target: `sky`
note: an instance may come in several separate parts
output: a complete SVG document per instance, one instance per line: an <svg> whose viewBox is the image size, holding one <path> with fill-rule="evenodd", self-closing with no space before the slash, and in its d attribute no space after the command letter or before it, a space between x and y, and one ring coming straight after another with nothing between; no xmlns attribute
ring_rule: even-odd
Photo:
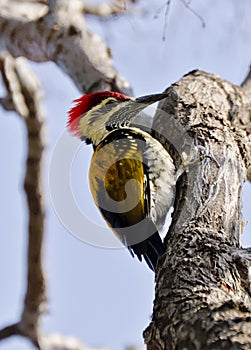
<svg viewBox="0 0 251 350"><path fill-rule="evenodd" d="M53 63L36 64L31 62L30 66L40 79L44 93L44 104L47 122L47 139L46 162L44 172L44 184L46 192L46 238L44 252L48 292L48 314L43 317L43 328L45 332L55 332L78 337L90 346L104 346L112 350L121 350L130 345L143 345L141 333L150 321L154 291L154 275L144 264L131 257L127 250L118 246L91 201L87 178L91 149L78 143L72 143L74 156L71 162L70 180L65 177L63 165L68 155L64 143L67 137L65 130L67 116L72 100L81 95L67 76ZM190 71L197 68L216 74L236 84L240 84L246 76L251 60L251 2L247 0L238 1L234 0L192 0L189 5L203 18L205 25L203 29L201 20L186 7L182 1L172 1L165 26L165 1L156 0L140 1L140 11L108 20L99 21L95 18L88 18L88 27L102 37L112 51L115 66L130 83L136 96L162 91ZM0 186L0 211L1 215L0 256L1 293L0 304L0 327L17 321L21 312L26 280L27 211L23 187L26 152L26 136L23 122L14 113L6 112L0 109L0 158L2 166ZM89 232L89 236L84 238L88 244L79 239L82 231L70 233L69 225L60 215L60 207L54 199L57 194L54 175L61 174L59 181L67 181L78 206L85 216L85 231ZM0 342L0 350L21 350L32 349L31 345L25 340L18 338L12 338L4 342ZM250 222L251 192L251 184L245 184L243 193L244 219ZM243 246L251 245L250 223L247 223L243 237ZM99 231L103 235L101 248L94 238ZM165 31L165 40L161 39ZM65 192L63 187L63 202Z"/></svg>

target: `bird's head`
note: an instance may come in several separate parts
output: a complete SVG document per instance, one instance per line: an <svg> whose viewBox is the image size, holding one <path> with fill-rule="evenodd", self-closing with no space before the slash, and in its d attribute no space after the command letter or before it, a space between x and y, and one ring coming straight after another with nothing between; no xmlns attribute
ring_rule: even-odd
<svg viewBox="0 0 251 350"><path fill-rule="evenodd" d="M117 92L105 91L84 95L80 98L75 100L76 104L69 112L68 129L73 135L79 137L87 143L91 143L96 146L105 138L110 131L128 125L137 115L141 111L149 105L162 99L167 97L167 93L156 94L144 96L137 98L130 97Z"/></svg>

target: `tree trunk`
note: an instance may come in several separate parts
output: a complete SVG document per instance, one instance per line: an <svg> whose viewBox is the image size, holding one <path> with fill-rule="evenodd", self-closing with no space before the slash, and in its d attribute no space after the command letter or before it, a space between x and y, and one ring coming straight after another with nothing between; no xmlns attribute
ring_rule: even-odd
<svg viewBox="0 0 251 350"><path fill-rule="evenodd" d="M154 119L153 130L161 142L171 151L178 165L179 157L182 163L185 151L191 164L184 166L186 170L177 182L177 192L172 223L166 237L167 249L160 261L156 275L156 293L152 321L143 334L149 350L166 349L251 349L251 302L250 279L251 250L241 248L241 235L245 224L242 219L242 186L247 177L247 171L250 164L250 136L251 104L243 89L227 82L214 75L194 70L170 88L170 99L159 106L164 112L157 112Z"/></svg>

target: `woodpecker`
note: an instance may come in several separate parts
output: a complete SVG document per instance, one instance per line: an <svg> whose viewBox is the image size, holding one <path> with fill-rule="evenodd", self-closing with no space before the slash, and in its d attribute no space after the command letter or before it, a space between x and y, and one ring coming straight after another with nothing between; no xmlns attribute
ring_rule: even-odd
<svg viewBox="0 0 251 350"><path fill-rule="evenodd" d="M94 151L89 170L89 179L91 192L96 204L108 225L122 242L129 250L132 256L136 255L140 261L144 258L151 270L155 270L159 258L164 252L164 246L159 233L165 222L166 216L174 201L176 180L174 163L169 154L160 143L147 132L133 125L133 121L142 110L148 106L167 97L167 92L134 98L116 92L102 91L85 95L74 101L75 105L69 112L69 117L67 127L71 134L79 137L88 144L92 144Z"/></svg>

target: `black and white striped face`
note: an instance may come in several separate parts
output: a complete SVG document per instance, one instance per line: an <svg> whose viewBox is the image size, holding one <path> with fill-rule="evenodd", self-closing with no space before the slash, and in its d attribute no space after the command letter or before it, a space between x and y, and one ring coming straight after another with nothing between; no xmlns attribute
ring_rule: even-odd
<svg viewBox="0 0 251 350"><path fill-rule="evenodd" d="M78 99L74 100L75 104L76 103L74 107L70 109L69 113L69 117L67 125L70 133L83 139L92 142L92 136L95 135L95 132L99 133L100 124L105 125L106 118L104 118L104 115L109 114L112 109L122 102L132 100L132 98L123 94L115 92L107 91L101 91L90 94L87 94Z"/></svg>
<svg viewBox="0 0 251 350"><path fill-rule="evenodd" d="M125 124L126 117L130 115L129 111L132 110L132 106L135 104L134 99L127 101L119 101L111 97L109 97L101 102L100 104L94 107L89 111L80 119L79 128L79 132L82 139L88 141L94 145L98 145L108 134L112 130L120 127Z"/></svg>

